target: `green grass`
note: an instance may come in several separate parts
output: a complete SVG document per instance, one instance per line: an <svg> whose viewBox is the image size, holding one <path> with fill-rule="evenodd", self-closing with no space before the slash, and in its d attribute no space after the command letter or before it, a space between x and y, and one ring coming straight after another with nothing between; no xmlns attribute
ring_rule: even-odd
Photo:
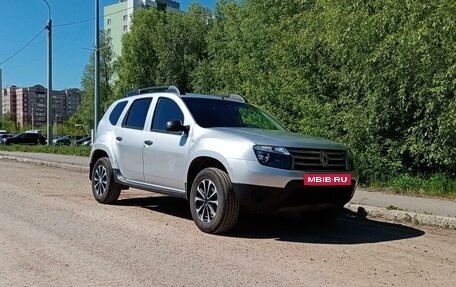
<svg viewBox="0 0 456 287"><path fill-rule="evenodd" d="M82 146L55 146L37 145L33 146L25 145L13 145L11 146L0 146L0 151L21 152L49 153L56 154L68 155L81 156L90 156L90 147Z"/></svg>
<svg viewBox="0 0 456 287"><path fill-rule="evenodd" d="M385 188L394 192L404 194L422 196L441 197L443 198L456 199L456 178L448 176L444 174L439 173L428 177L418 176L414 176L406 174L400 175L381 183L373 183L371 186L375 188Z"/></svg>

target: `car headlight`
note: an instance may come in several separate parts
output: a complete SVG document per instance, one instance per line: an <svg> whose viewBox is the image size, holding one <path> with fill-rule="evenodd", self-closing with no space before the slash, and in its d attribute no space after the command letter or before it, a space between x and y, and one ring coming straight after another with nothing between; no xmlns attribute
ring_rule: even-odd
<svg viewBox="0 0 456 287"><path fill-rule="evenodd" d="M269 146L255 145L253 149L259 163L266 166L283 169L291 169L292 158L290 154L286 148L282 147Z"/></svg>

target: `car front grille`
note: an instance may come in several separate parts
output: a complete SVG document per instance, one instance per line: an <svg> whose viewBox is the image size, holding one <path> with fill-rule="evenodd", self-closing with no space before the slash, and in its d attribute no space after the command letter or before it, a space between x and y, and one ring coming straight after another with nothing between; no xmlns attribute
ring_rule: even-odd
<svg viewBox="0 0 456 287"><path fill-rule="evenodd" d="M347 152L344 150L316 149L309 149L287 148L292 156L293 160L292 170L310 171L347 171Z"/></svg>

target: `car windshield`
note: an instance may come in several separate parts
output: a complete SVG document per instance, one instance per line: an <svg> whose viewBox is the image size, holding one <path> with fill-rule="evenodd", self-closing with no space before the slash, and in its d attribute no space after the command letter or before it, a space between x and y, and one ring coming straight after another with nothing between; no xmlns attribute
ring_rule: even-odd
<svg viewBox="0 0 456 287"><path fill-rule="evenodd" d="M183 100L187 106L198 125L205 128L218 127L255 128L269 130L286 130L280 123L260 109L247 103L237 102L229 100L209 99L205 98L187 97L189 98L182 97Z"/></svg>

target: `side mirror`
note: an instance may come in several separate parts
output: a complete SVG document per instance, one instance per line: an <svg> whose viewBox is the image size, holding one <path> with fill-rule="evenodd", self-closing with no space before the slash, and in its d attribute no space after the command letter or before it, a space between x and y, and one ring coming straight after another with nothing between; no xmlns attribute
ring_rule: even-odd
<svg viewBox="0 0 456 287"><path fill-rule="evenodd" d="M174 120L172 121L168 121L166 124L166 131L173 132L182 132L186 133L188 132L190 128L187 124L187 126L184 126L180 120Z"/></svg>

